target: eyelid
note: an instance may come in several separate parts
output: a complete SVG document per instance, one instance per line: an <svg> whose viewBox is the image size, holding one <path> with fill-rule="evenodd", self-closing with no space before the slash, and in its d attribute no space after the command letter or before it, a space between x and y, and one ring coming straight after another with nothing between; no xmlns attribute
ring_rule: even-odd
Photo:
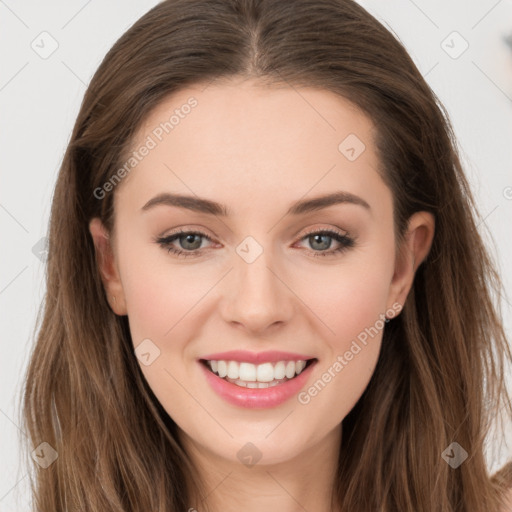
<svg viewBox="0 0 512 512"><path fill-rule="evenodd" d="M155 238L159 239L163 239L171 237L171 236L183 233L187 234L190 233L195 233L200 234L211 239L216 238L216 235L210 235L206 232L206 228L200 227L195 227L192 225L187 225L168 231L169 230L164 231L162 235L159 235Z"/></svg>
<svg viewBox="0 0 512 512"><path fill-rule="evenodd" d="M331 249L324 251L317 251L310 249L305 249L309 257L318 257L333 258L343 253L356 245L356 237L351 237L348 232L339 228L330 226L329 228L311 228L299 237L295 244L302 241L311 235L326 235L335 240L341 246L336 249ZM173 253L176 258L202 257L205 251L208 252L209 248L190 250L175 248L171 245L182 235L197 235L212 242L215 240L212 237L200 229L191 229L187 227L181 227L164 236L157 237L153 240L166 250L169 254Z"/></svg>
<svg viewBox="0 0 512 512"><path fill-rule="evenodd" d="M211 236L204 231L203 228L196 228L185 226L186 227L181 227L169 232L164 232L164 235L160 235L155 238L156 241L161 241L180 234L198 234L211 241L217 236ZM324 227L314 227L309 229L301 234L300 230L294 235L294 239L298 237L299 241L311 234L316 234L322 232L334 232L340 236L351 237L350 233L346 230L341 229L333 226Z"/></svg>
<svg viewBox="0 0 512 512"><path fill-rule="evenodd" d="M350 237L350 233L347 231L336 227L330 226L326 227L312 228L301 235L300 238L301 239L311 234L315 234L321 232L334 232L341 236L343 236ZM298 236L301 232L299 231L296 236Z"/></svg>
<svg viewBox="0 0 512 512"><path fill-rule="evenodd" d="M186 227L184 228L179 228L164 235L155 237L154 241L164 246L167 242L170 246L170 239L178 239L180 235L188 235L192 234L197 235L211 242L214 242L214 238L205 232L200 229L190 229ZM200 249L193 251L185 251L191 254L195 252L196 253L205 249Z"/></svg>

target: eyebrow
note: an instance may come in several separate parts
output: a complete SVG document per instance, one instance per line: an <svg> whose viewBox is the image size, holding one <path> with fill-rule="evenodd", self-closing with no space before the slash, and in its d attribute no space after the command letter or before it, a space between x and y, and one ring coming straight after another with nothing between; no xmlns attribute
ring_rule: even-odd
<svg viewBox="0 0 512 512"><path fill-rule="evenodd" d="M201 213L224 217L230 216L230 211L226 206L211 200L194 196L166 193L161 193L148 201L140 210L146 211L158 205L164 205L182 208ZM339 204L353 204L361 206L371 212L371 206L362 198L351 193L343 191L337 192L305 200L299 200L292 204L285 215L301 215Z"/></svg>

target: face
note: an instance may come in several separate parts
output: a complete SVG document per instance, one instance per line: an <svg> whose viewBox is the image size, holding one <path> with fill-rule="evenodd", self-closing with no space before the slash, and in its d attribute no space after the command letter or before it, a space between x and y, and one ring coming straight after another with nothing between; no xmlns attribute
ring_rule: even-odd
<svg viewBox="0 0 512 512"><path fill-rule="evenodd" d="M362 394L373 373L379 355L385 316L397 316L411 284L414 270L413 258L399 261L395 252L392 194L379 176L371 121L347 100L324 90L310 88L264 87L254 82L217 83L183 89L157 107L143 123L132 149L145 154L118 186L115 192L115 234L110 240L113 253L112 273L103 272L109 296L115 295L114 312L128 315L132 338L142 372L159 401L180 428L183 437L190 444L221 459L238 462L246 455L261 457L259 464L271 464L291 460L331 436ZM211 373L202 360L228 360L225 371L251 385L245 388ZM105 234L96 220L89 226L96 242ZM278 381L277 385L260 388L253 380ZM214 366L222 376L225 363L216 362ZM416 266L424 243L411 244L420 253ZM227 351L242 351L228 356L217 355ZM310 361L301 372L302 364L289 361ZM299 373L282 383L284 376Z"/></svg>

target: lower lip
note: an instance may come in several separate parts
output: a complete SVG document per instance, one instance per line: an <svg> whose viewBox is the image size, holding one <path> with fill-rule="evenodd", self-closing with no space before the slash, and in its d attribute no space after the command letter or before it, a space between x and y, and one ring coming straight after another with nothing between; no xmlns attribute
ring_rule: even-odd
<svg viewBox="0 0 512 512"><path fill-rule="evenodd" d="M269 408L278 406L288 400L299 392L304 386L311 372L317 361L315 360L297 376L292 379L280 384L266 388L245 388L229 382L220 377L209 370L204 363L199 362L202 369L208 382L215 392L232 405L248 408Z"/></svg>

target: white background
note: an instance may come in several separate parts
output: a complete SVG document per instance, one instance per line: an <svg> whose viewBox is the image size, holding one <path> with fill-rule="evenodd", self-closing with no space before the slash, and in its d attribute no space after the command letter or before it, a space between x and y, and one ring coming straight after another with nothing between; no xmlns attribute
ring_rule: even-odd
<svg viewBox="0 0 512 512"><path fill-rule="evenodd" d="M25 435L18 425L21 382L33 341L33 329L37 311L44 294L43 264L32 250L46 234L52 194L58 170L87 84L107 51L126 29L158 2L154 0L138 1L53 0L48 2L0 0L0 134L1 176L0 199L1 260L0 275L0 330L2 354L0 361L0 461L3 476L0 480L0 512L28 510L29 499L27 470L20 462L17 437ZM510 265L512 253L510 222L512 210L512 48L504 39L512 36L512 0L453 0L449 2L419 0L359 1L371 13L388 26L405 45L422 74L447 108L459 140L464 164L485 221L480 227L496 260L507 291L503 304L503 312L508 335L511 330L512 277ZM44 30L58 42L58 49L45 60L30 47L39 44ZM495 446L488 456L491 471L496 470L510 453ZM445 39L456 30L470 46L457 58L452 58L445 49L455 54L463 48L463 40L453 35ZM488 241L485 229L489 230L495 242ZM46 39L45 48L50 48L50 39Z"/></svg>

